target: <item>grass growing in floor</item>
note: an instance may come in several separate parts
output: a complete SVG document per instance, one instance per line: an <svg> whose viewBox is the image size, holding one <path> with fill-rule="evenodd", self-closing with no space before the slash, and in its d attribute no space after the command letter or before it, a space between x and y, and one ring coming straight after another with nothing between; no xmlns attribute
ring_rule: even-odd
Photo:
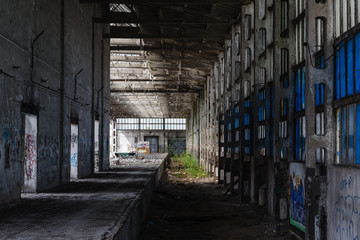
<svg viewBox="0 0 360 240"><path fill-rule="evenodd" d="M199 166L198 166L197 162L191 154L186 153L179 156L174 155L173 160L174 162L182 164L184 168L184 173L189 176L194 178L199 177L208 177L208 174Z"/></svg>

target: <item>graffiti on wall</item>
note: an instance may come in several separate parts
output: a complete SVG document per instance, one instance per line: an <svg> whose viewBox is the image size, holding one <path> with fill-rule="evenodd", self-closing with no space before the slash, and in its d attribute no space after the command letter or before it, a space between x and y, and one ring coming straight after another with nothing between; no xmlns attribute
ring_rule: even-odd
<svg viewBox="0 0 360 240"><path fill-rule="evenodd" d="M25 153L26 161L25 172L26 180L32 180L36 178L36 143L35 136L31 134L26 134L25 147Z"/></svg>
<svg viewBox="0 0 360 240"><path fill-rule="evenodd" d="M290 168L289 182L290 192L290 224L304 232L305 232L305 215L306 217L305 208L305 187L304 183L305 175L305 168L303 164L295 163L291 163Z"/></svg>
<svg viewBox="0 0 360 240"><path fill-rule="evenodd" d="M9 124L5 124L3 134L4 147L5 167L10 167L10 162L15 162L19 159L21 158L21 148L22 150L21 143L21 136L20 138L21 131L16 129L17 128L11 128L10 129Z"/></svg>
<svg viewBox="0 0 360 240"><path fill-rule="evenodd" d="M56 166L58 165L59 147L59 137L55 136L47 135L43 134L39 134L38 139L38 155L39 161L42 160L46 161L47 164L52 166Z"/></svg>
<svg viewBox="0 0 360 240"><path fill-rule="evenodd" d="M24 192L31 192L36 191L37 179L37 116L31 115L25 115L25 146L24 152L25 150L24 158L25 156L24 167Z"/></svg>
<svg viewBox="0 0 360 240"><path fill-rule="evenodd" d="M72 124L71 125L71 137L70 156L70 177L71 179L75 179L78 178L78 141L79 143L78 134L78 125Z"/></svg>
<svg viewBox="0 0 360 240"><path fill-rule="evenodd" d="M359 240L360 220L360 196L352 193L352 189L354 184L351 176L348 177L343 179L339 183L338 190L339 188L339 193L337 201L335 203L333 211L333 219L335 235L335 239L340 240Z"/></svg>

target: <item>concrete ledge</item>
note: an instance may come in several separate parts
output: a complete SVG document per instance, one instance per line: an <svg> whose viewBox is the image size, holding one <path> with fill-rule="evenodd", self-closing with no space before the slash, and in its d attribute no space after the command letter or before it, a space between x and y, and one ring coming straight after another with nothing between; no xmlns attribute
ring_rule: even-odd
<svg viewBox="0 0 360 240"><path fill-rule="evenodd" d="M149 180L144 189L139 195L139 198L133 202L131 208L128 209L128 215L124 220L116 233L112 238L118 240L133 240L137 239L140 229L142 223L146 218L151 200L152 194L166 168L166 164L168 160L169 156L168 154L158 167L150 180Z"/></svg>
<svg viewBox="0 0 360 240"><path fill-rule="evenodd" d="M168 154L157 154L146 157L157 161L150 161L146 166L137 163L112 169L106 172L100 172L88 178L76 180L45 193L35 194L23 194L21 204L11 208L0 210L0 239L113 239L136 240L140 227L148 212L152 193L165 169Z"/></svg>

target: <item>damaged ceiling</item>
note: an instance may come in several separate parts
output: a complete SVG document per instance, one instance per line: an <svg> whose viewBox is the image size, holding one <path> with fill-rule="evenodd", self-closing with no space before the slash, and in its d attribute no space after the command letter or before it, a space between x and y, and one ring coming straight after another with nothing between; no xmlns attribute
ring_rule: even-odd
<svg viewBox="0 0 360 240"><path fill-rule="evenodd" d="M175 118L186 117L192 108L193 104L206 82L215 61L217 61L219 52L223 50L224 40L228 38L231 30L231 26L238 21L241 5L241 0L167 0L150 1L140 0L114 0L110 1L100 0L82 0L82 2L94 2L107 4L107 12L103 17L94 19L95 22L104 23L110 23L110 33L104 34L104 38L110 38L111 44L110 82L111 86L111 117L171 117Z"/></svg>

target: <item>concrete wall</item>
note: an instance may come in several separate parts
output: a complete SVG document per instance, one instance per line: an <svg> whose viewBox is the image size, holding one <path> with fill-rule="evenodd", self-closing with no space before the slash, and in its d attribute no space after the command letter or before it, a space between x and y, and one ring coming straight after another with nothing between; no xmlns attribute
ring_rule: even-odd
<svg viewBox="0 0 360 240"><path fill-rule="evenodd" d="M327 235L329 240L339 240L358 239L360 234L360 217L359 213L360 201L360 191L359 187L360 181L360 176L357 169L333 167L328 169L328 180L329 178L328 190L327 213L328 213L327 222Z"/></svg>
<svg viewBox="0 0 360 240"><path fill-rule="evenodd" d="M136 147L137 143L141 141L145 141L145 137L149 136L158 137L159 141L159 152L164 153L168 151L168 138L186 138L186 131L165 131L149 130L145 131L117 130L116 133L116 152L125 152L136 151Z"/></svg>
<svg viewBox="0 0 360 240"><path fill-rule="evenodd" d="M24 143L24 113L34 114L38 117L37 150L37 182L36 191L42 191L68 181L70 176L70 122L79 124L79 177L87 176L93 171L94 121L96 114L100 122L102 133L100 137L102 167L106 169L108 165L108 138L109 119L108 115L109 103L106 97L109 93L108 69L109 63L109 42L102 39L102 33L108 28L99 24L93 26L91 17L102 15L102 8L98 5L80 5L78 1L67 1L61 0L47 1L43 0L17 1L3 0L0 4L0 40L1 49L0 70L0 102L2 106L0 122L0 196L0 204L10 202L19 199L23 180L24 171L23 167L25 154ZM82 72L77 76L76 95L75 92L75 76L82 68Z"/></svg>

